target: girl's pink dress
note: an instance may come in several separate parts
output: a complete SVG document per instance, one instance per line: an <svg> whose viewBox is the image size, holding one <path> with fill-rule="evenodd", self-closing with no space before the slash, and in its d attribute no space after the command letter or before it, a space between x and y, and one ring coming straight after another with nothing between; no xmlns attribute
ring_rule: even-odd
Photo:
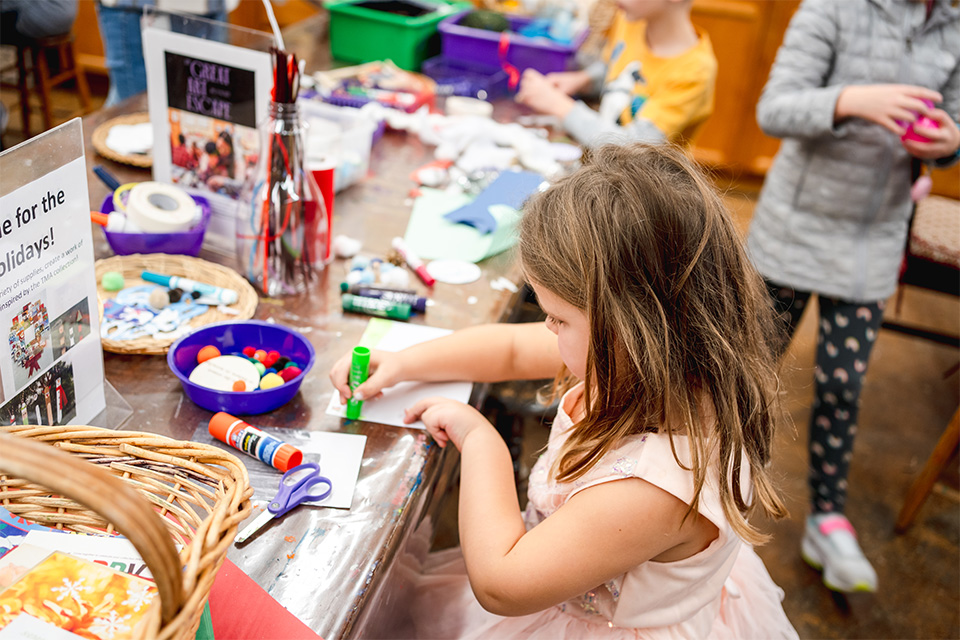
<svg viewBox="0 0 960 640"><path fill-rule="evenodd" d="M701 494L699 512L717 526L720 535L704 551L681 561L665 563L649 561L577 598L537 613L518 617L503 617L484 611L471 591L459 547L429 555L419 580L412 615L418 638L470 638L483 639L530 638L542 640L616 638L685 639L697 638L798 638L782 607L783 592L773 582L757 554L734 534L723 515L715 482L706 483ZM552 483L547 474L572 426L566 407L583 390L580 384L564 396L550 434L548 447L531 472L525 521L528 530L552 514L574 494L590 486L629 477L641 478L690 504L693 493L693 474L677 465L666 435L649 434L632 437L607 455L583 477L573 483ZM686 438L675 436L676 449L686 464Z"/></svg>

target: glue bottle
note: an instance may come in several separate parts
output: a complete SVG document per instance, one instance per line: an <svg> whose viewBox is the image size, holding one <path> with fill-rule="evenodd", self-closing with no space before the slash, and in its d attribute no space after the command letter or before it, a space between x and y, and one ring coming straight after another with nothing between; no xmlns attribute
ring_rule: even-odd
<svg viewBox="0 0 960 640"><path fill-rule="evenodd" d="M112 233L142 233L142 230L122 213L118 212L107 214L91 211L91 221L104 227L108 231Z"/></svg>
<svg viewBox="0 0 960 640"><path fill-rule="evenodd" d="M208 428L211 435L217 439L264 462L282 472L301 464L302 460L302 452L291 445L285 443L238 418L224 412L218 412L210 420Z"/></svg>

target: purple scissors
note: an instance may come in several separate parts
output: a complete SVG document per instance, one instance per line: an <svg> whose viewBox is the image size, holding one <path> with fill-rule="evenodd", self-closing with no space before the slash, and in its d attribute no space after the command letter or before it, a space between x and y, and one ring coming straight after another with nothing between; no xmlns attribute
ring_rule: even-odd
<svg viewBox="0 0 960 640"><path fill-rule="evenodd" d="M282 477L277 494L262 513L240 532L235 541L239 544L244 542L256 533L271 520L282 516L295 507L306 501L319 501L328 497L332 491L332 482L327 478L319 474L319 464L308 462L289 469ZM323 485L327 488L319 494L316 488Z"/></svg>

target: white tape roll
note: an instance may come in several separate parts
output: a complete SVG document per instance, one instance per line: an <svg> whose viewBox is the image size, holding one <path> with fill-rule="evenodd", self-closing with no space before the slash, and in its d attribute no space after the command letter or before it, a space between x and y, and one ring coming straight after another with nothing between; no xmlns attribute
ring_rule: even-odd
<svg viewBox="0 0 960 640"><path fill-rule="evenodd" d="M182 232L190 229L197 224L199 209L195 201L183 190L168 184L150 181L138 184L130 192L126 207L126 213L129 219L145 232L162 233Z"/></svg>

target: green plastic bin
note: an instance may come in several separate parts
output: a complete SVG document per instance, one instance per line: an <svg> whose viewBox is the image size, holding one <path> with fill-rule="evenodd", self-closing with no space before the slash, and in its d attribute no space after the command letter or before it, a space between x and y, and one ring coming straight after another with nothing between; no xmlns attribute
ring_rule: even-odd
<svg viewBox="0 0 960 640"><path fill-rule="evenodd" d="M438 54L440 50L438 23L445 18L473 6L467 2L451 2L419 0L409 3L398 0L329 0L323 4L330 13L330 31L331 53L335 59L350 62L366 62L390 59L400 68L418 72L424 60ZM426 11L421 15L411 16L384 10L369 8L375 6L402 11L412 5L421 5Z"/></svg>

